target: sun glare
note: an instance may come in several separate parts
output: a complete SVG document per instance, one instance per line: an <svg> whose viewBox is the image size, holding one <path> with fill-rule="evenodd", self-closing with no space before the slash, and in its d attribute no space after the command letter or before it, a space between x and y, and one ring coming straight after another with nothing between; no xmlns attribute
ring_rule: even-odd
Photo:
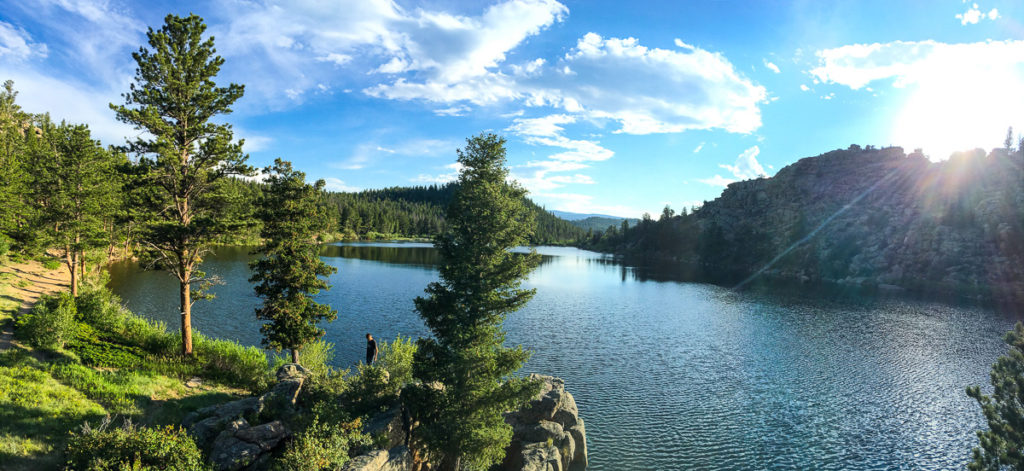
<svg viewBox="0 0 1024 471"><path fill-rule="evenodd" d="M909 95L894 124L891 142L904 147L908 152L915 148L923 148L925 154L935 161L948 159L951 153L981 147L987 151L1003 145L1007 126L1013 126L1016 134L1024 131L1019 105L1024 102L1024 78L1014 70L981 72L976 70L946 70L928 80L908 86Z"/></svg>

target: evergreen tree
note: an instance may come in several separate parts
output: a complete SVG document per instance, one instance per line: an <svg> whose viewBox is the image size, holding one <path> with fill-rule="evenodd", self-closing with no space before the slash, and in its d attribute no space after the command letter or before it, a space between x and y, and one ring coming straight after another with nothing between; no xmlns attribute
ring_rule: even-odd
<svg viewBox="0 0 1024 471"><path fill-rule="evenodd" d="M290 349L293 362L299 363L298 351L305 345L321 337L325 332L315 324L322 320L333 321L337 313L328 306L315 303L310 296L330 288L321 277L335 273L336 269L321 261L315 236L326 227L325 210L317 204L326 182L319 180L313 185L305 184L305 173L293 169L289 162L276 159L274 165L266 168L268 185L259 201L257 216L263 223L261 234L264 241L258 251L263 254L262 258L251 263L250 267L254 273L249 281L257 284L254 292L263 299L262 306L256 309L257 318L270 321L259 328L264 336L262 344L277 351Z"/></svg>
<svg viewBox="0 0 1024 471"><path fill-rule="evenodd" d="M25 156L28 150L28 141L37 137L28 115L15 103L17 94L13 86L13 81L7 80L0 91L0 201L4 202L0 206L0 245L6 246L9 237L13 235L26 223L29 175L26 168Z"/></svg>
<svg viewBox="0 0 1024 471"><path fill-rule="evenodd" d="M967 465L970 470L1024 470L1024 326L1019 322L1005 335L1004 340L1010 347L1009 353L999 358L992 368L990 376L994 390L991 396L983 395L977 386L967 388L967 394L977 400L988 423L988 430L978 432L980 447L974 447L972 461Z"/></svg>
<svg viewBox="0 0 1024 471"><path fill-rule="evenodd" d="M206 27L201 18L193 14L184 18L169 14L160 30L149 29L147 36L152 52L144 47L132 55L137 64L135 80L125 98L125 106L110 105L119 119L147 133L129 143L129 148L141 157L140 161L148 170L148 182L161 190L152 201L156 206L146 229L145 242L155 265L171 272L180 282L180 299L182 350L184 355L192 355L191 310L193 295L201 296L209 281L199 267L211 241L238 226L225 208L222 187L228 175L251 174L251 168L246 166L241 141L235 142L230 124L216 124L212 119L231 112L231 105L243 95L244 87L233 83L226 87L218 87L213 80L225 60L215 54L213 38L201 39Z"/></svg>
<svg viewBox="0 0 1024 471"><path fill-rule="evenodd" d="M415 299L416 309L433 334L433 338L420 339L414 365L414 375L423 385L411 388L405 396L420 425L416 430L417 437L423 440L429 454L446 470L484 470L501 461L512 436L511 427L504 422L502 413L522 406L536 391L536 385L525 379L511 376L528 359L529 353L520 347L507 348L502 345L506 335L501 325L506 315L520 308L533 296L535 291L520 289L521 280L540 262L537 253L513 254L509 250L527 241L534 227L531 214L524 204L525 189L506 182L504 139L491 134L482 134L467 140L467 146L458 152L458 160L463 166L454 198L447 210L447 230L436 239L435 245L443 261L440 267L440 281L427 285L426 296Z"/></svg>
<svg viewBox="0 0 1024 471"><path fill-rule="evenodd" d="M78 272L84 272L84 251L102 245L106 242L105 222L116 210L120 188L120 180L116 174L114 155L92 139L87 125L71 125L63 123L57 127L45 122L42 126L46 155L35 155L33 190L39 210L37 225L47 245L58 249L70 272L72 297L78 294Z"/></svg>

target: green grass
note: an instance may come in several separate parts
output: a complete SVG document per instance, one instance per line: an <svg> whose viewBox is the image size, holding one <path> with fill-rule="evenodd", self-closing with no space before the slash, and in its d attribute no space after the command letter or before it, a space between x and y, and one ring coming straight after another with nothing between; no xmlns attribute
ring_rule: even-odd
<svg viewBox="0 0 1024 471"><path fill-rule="evenodd" d="M194 337L194 357L186 360L179 356L180 340L176 333L166 331L163 325L145 320L125 310L109 291L82 295L76 302L78 306L77 328L63 350L41 352L19 344L0 354L0 470L54 469L60 466L64 446L72 431L78 430L85 421L96 422L107 415L146 425L178 425L185 415L200 408L229 401L266 387L271 377L266 356L260 349L207 338L197 333ZM186 387L183 381L196 376L203 379L202 386L192 389ZM6 289L9 277L0 278L0 290Z"/></svg>

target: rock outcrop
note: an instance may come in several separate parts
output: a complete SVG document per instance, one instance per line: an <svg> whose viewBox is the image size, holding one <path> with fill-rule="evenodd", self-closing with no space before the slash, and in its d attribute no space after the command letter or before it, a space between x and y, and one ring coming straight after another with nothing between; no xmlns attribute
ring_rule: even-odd
<svg viewBox="0 0 1024 471"><path fill-rule="evenodd" d="M271 452L292 434L280 420L296 414L296 401L308 374L307 370L297 364L285 364L276 373L278 382L271 390L257 397L251 397L201 409L186 416L183 425L200 446L207 449L210 462L217 471L236 471L254 468L269 458ZM266 421L254 426L249 424Z"/></svg>
<svg viewBox="0 0 1024 471"><path fill-rule="evenodd" d="M731 183L720 196L689 215L673 216L668 212L659 220L644 220L611 248L642 265L668 261L668 268L689 277L732 285L756 273L757 279L805 282L876 288L885 291L913 290L1001 299L1007 296L1024 297L1024 153L1009 154L1003 149L957 153L944 162L932 162L919 152L907 154L899 147L880 148L853 146L800 160L779 170L774 176Z"/></svg>
<svg viewBox="0 0 1024 471"><path fill-rule="evenodd" d="M578 409L572 394L565 390L563 379L548 376L531 374L529 378L542 382L542 389L527 406L520 410L506 414L506 420L513 428L513 440L506 452L506 458L499 468L502 471L569 471L586 470L588 462L585 425L578 413Z"/></svg>
<svg viewBox="0 0 1024 471"><path fill-rule="evenodd" d="M506 413L505 419L513 428L513 439L506 451L506 458L501 464L495 467L495 471L584 471L588 463L585 427L572 394L565 390L563 379L533 374L529 377L541 383L541 390L522 410ZM388 450L378 450L356 457L344 467L342 471L412 471L414 464L413 456L408 448L408 434L407 421L400 406L396 405L370 419L364 428L364 432L375 437L383 437ZM421 464L420 470L430 469L430 464Z"/></svg>

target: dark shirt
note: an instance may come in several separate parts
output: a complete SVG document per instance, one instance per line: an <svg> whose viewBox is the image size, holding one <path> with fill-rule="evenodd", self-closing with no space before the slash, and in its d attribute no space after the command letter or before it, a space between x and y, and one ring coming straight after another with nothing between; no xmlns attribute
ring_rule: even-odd
<svg viewBox="0 0 1024 471"><path fill-rule="evenodd" d="M377 344L375 340L367 340L367 347L366 352L367 358L372 358L377 352Z"/></svg>

